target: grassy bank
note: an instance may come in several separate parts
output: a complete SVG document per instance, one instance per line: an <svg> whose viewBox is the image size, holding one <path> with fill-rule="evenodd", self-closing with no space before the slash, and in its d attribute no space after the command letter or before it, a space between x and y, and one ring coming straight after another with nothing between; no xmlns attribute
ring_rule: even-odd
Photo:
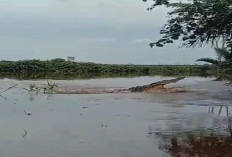
<svg viewBox="0 0 232 157"><path fill-rule="evenodd" d="M209 66L185 65L124 65L106 64L84 63L66 61L63 59L54 59L52 60L48 60L44 61L36 60L12 61L0 61L0 77L2 78L6 77L10 78L25 79L65 79L63 78L70 79L83 78L106 77L134 76L153 75L169 75L176 76L174 75L191 76L198 76L218 73L215 67Z"/></svg>

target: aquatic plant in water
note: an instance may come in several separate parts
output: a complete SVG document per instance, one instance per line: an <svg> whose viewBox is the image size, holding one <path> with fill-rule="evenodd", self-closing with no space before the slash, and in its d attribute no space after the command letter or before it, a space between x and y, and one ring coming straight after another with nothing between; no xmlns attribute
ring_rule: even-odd
<svg viewBox="0 0 232 157"><path fill-rule="evenodd" d="M46 93L53 93L57 90L58 86L56 83L54 83L47 81L47 86L43 88L43 92Z"/></svg>
<svg viewBox="0 0 232 157"><path fill-rule="evenodd" d="M31 92L35 92L33 91L39 92L40 90L40 88L34 84L33 83L29 85L29 91Z"/></svg>
<svg viewBox="0 0 232 157"><path fill-rule="evenodd" d="M43 93L47 93L51 94L52 93L56 93L54 92L58 89L58 85L55 83L54 83L47 81L47 85L45 86L40 87L36 85L33 83L29 85L29 89L23 88L29 92L36 92L37 95L41 90L42 88Z"/></svg>

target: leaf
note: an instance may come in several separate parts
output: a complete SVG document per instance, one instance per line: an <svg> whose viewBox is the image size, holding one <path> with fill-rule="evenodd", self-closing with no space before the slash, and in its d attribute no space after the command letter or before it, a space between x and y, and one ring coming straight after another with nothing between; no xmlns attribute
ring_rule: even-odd
<svg viewBox="0 0 232 157"><path fill-rule="evenodd" d="M149 44L151 48L153 48L155 44L153 43L151 43Z"/></svg>
<svg viewBox="0 0 232 157"><path fill-rule="evenodd" d="M173 40L167 40L166 43L173 43Z"/></svg>
<svg viewBox="0 0 232 157"><path fill-rule="evenodd" d="M160 42L158 43L163 42L167 41L167 39L161 39L157 41Z"/></svg>
<svg viewBox="0 0 232 157"><path fill-rule="evenodd" d="M163 47L164 45L157 42L156 45L158 47Z"/></svg>
<svg viewBox="0 0 232 157"><path fill-rule="evenodd" d="M201 61L209 63L216 65L219 65L219 62L216 60L209 58L199 58L201 59L197 59L197 61Z"/></svg>

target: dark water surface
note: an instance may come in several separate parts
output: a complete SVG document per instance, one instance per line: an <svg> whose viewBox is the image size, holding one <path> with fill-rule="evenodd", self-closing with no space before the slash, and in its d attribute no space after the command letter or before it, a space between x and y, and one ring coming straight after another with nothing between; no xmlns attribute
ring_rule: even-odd
<svg viewBox="0 0 232 157"><path fill-rule="evenodd" d="M102 94L90 95L53 95L29 93L22 88L27 88L30 83L34 83L42 86L47 81L20 81L4 79L0 81L0 92L8 87L18 82L17 87L2 94L0 98L0 156L3 157L161 157L165 156L180 157L196 157L200 156L221 157L231 156L232 152L232 142L230 129L231 103L232 87L223 86L224 82L219 82L211 81L215 78L205 78L191 77L177 83L177 85L192 89L196 89L199 91L192 93L156 94L134 93ZM137 78L123 78L88 80L60 81L52 81L58 83L61 88L127 88L136 85L141 85L150 83L169 78L163 77L139 77Z"/></svg>

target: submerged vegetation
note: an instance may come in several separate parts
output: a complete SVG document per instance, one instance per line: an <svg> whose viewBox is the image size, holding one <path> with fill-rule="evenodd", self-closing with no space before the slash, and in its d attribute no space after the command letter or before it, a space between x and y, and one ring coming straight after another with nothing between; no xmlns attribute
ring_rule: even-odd
<svg viewBox="0 0 232 157"><path fill-rule="evenodd" d="M102 77L131 76L154 75L175 75L190 76L212 74L217 74L218 70L214 66L210 66L206 65L205 66L193 65L125 65L107 64L85 63L65 61L66 60L58 58L56 59L48 60L44 61L38 60L9 61L0 61L0 77L4 77L22 79L68 79L85 78Z"/></svg>

